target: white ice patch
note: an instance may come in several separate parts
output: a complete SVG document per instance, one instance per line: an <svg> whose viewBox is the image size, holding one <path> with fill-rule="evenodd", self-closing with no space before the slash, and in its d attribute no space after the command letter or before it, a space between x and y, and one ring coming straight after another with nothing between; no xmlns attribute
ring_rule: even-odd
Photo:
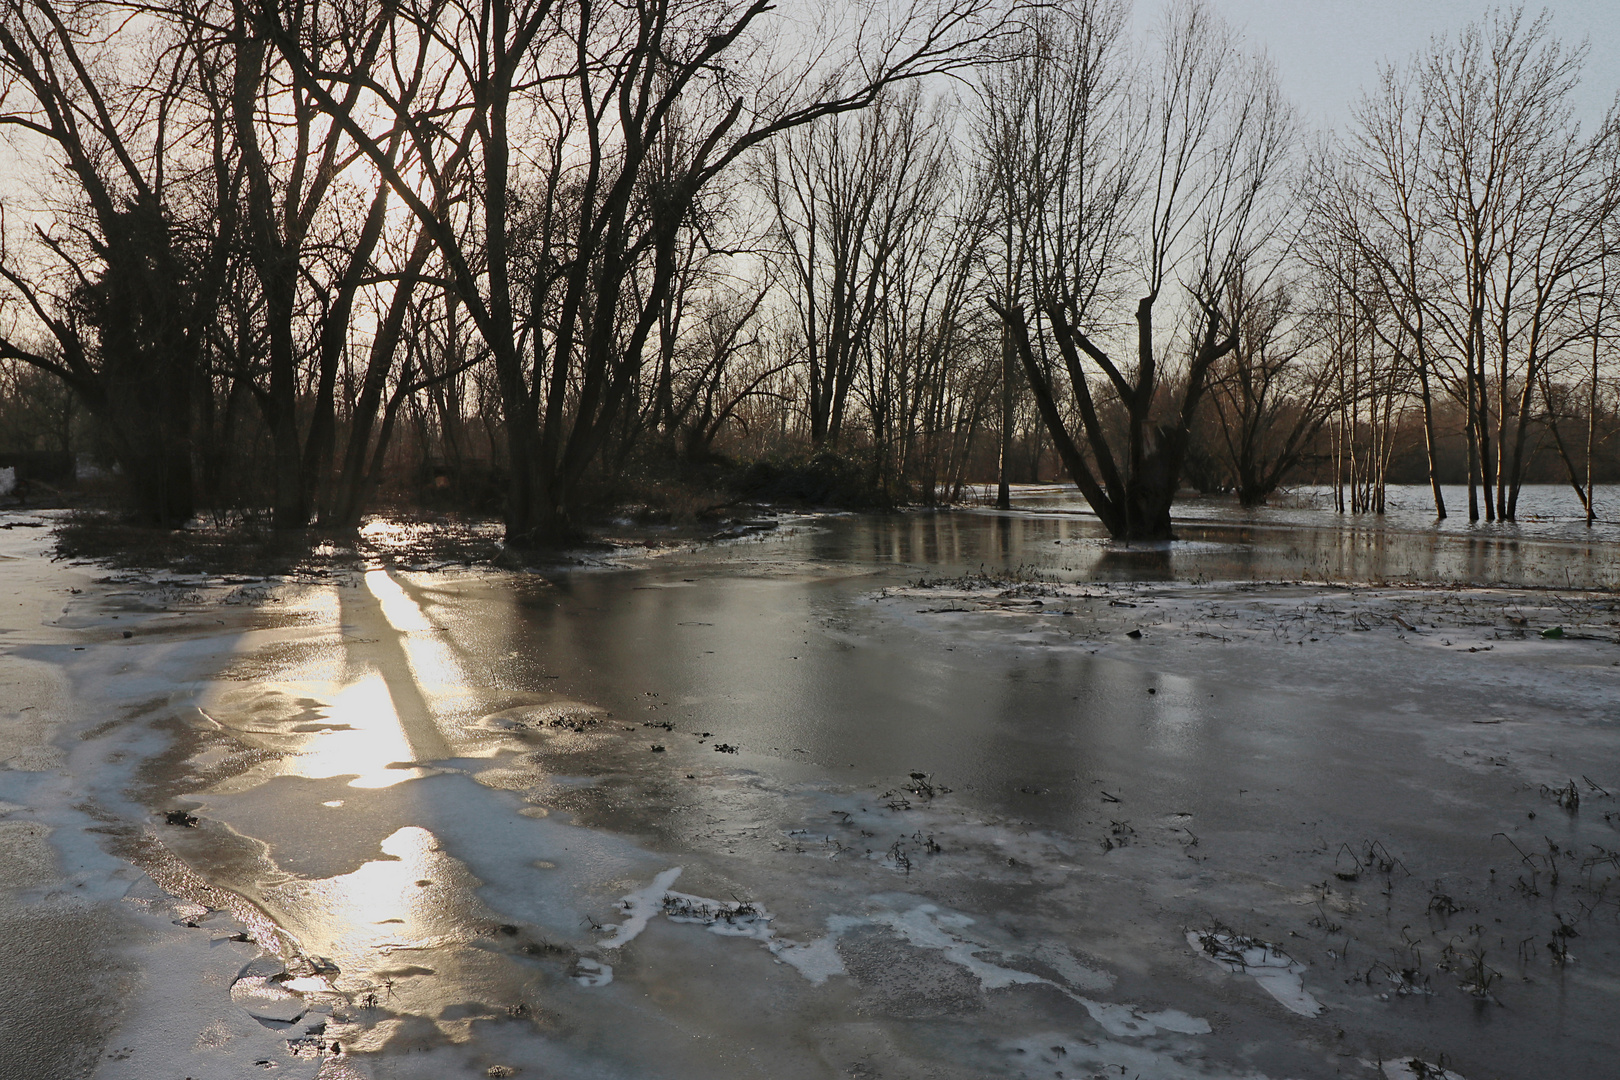
<svg viewBox="0 0 1620 1080"><path fill-rule="evenodd" d="M605 949L618 948L632 941L644 931L651 918L662 910L664 896L682 871L682 867L673 867L660 872L651 884L643 889L625 896L616 904L626 917L625 921L611 928L613 933L598 944Z"/></svg>
<svg viewBox="0 0 1620 1080"><path fill-rule="evenodd" d="M1232 972L1250 975L1263 988L1288 1009L1300 1015L1314 1018L1324 1008L1303 986L1301 976L1307 967L1268 943L1244 936L1218 932L1187 931L1186 937L1189 944L1212 962Z"/></svg>
<svg viewBox="0 0 1620 1080"><path fill-rule="evenodd" d="M1053 1032L1024 1037L1001 1044L1008 1052L1006 1075L1151 1077L1155 1080L1267 1080L1264 1074L1250 1071L1232 1072L1206 1060L1182 1063L1172 1051L1161 1046L1118 1042L1111 1039L1079 1039Z"/></svg>
<svg viewBox="0 0 1620 1080"><path fill-rule="evenodd" d="M575 961L572 979L580 985L593 988L609 985L613 980L613 967L588 958L580 957Z"/></svg>
<svg viewBox="0 0 1620 1080"><path fill-rule="evenodd" d="M1416 1058L1405 1058L1381 1063L1381 1074L1389 1080L1465 1080L1461 1075L1437 1065L1422 1061ZM1373 1062L1363 1059L1362 1063L1370 1068L1380 1068Z"/></svg>
<svg viewBox="0 0 1620 1080"><path fill-rule="evenodd" d="M974 922L965 915L941 912L932 904L923 904L905 913L885 912L866 921L892 928L915 947L940 950L943 958L964 968L975 976L986 991L1016 985L1046 985L1054 987L1084 1007L1095 1022L1116 1037L1146 1037L1163 1030L1186 1034L1208 1034L1211 1030L1209 1022L1175 1010L1144 1012L1132 1005L1096 1001L1076 993L1072 989L1033 973L992 963L976 955L988 948L959 934Z"/></svg>
<svg viewBox="0 0 1620 1080"><path fill-rule="evenodd" d="M655 914L663 913L671 922L701 925L716 935L748 938L764 944L780 960L794 967L811 983L819 985L832 975L846 974L836 946L839 936L850 927L864 924L867 920L834 915L828 920L829 934L806 944L778 940L770 924L773 916L758 904L722 901L669 890L682 870L678 866L661 872L648 887L623 897L617 905L627 917L624 923L611 927L613 933L598 944L603 948L618 948L637 937Z"/></svg>
<svg viewBox="0 0 1620 1080"><path fill-rule="evenodd" d="M862 917L834 916L827 919L828 934L807 944L772 943L773 954L795 967L808 981L820 985L831 975L847 973L837 950L837 942L846 932L865 925L886 927L914 947L938 951L944 959L972 973L986 991L1018 985L1050 985L1085 1008L1094 1021L1115 1037L1144 1037L1163 1031L1195 1035L1208 1034L1211 1030L1208 1022L1176 1010L1145 1012L1134 1006L1096 1001L1078 994L1071 988L1031 972L996 964L977 955L992 949L961 934L974 920L958 913L942 912L934 905L923 903L907 911L886 910ZM1082 989L1104 988L1112 981L1105 974L1083 967L1063 950L1060 954L1080 977ZM1045 955L1062 947L1050 946L1036 950Z"/></svg>
<svg viewBox="0 0 1620 1080"><path fill-rule="evenodd" d="M1048 942L1037 945L1031 952L1030 956L1055 970L1072 988L1088 991L1107 991L1115 981L1111 974L1090 967L1078 961L1068 949L1060 944Z"/></svg>
<svg viewBox="0 0 1620 1080"><path fill-rule="evenodd" d="M662 898L662 909L671 922L700 924L718 935L750 938L768 944L775 936L770 924L772 917L764 908L750 902L726 902L669 891Z"/></svg>
<svg viewBox="0 0 1620 1080"><path fill-rule="evenodd" d="M933 904L922 904L908 912L883 912L868 919L869 923L888 926L902 936L911 946L939 950L945 959L964 968L974 975L985 989L998 989L1017 984L1046 984L1050 981L1035 974L994 964L979 958L976 953L986 948L949 931L964 929L973 923L972 919L964 915L948 913L941 914Z"/></svg>
<svg viewBox="0 0 1620 1080"><path fill-rule="evenodd" d="M1065 991L1067 995L1083 1006L1094 1021L1112 1036L1134 1038L1150 1036L1162 1030L1191 1035L1203 1035L1212 1032L1208 1022L1177 1010L1170 1009L1153 1012L1144 1012L1135 1007L1122 1004L1096 1001Z"/></svg>
<svg viewBox="0 0 1620 1080"><path fill-rule="evenodd" d="M1139 1018L1130 1006L1116 1003L1094 1001L1081 997L1074 998L1081 1004L1095 1022L1111 1035L1118 1037L1139 1037L1152 1034L1156 1028L1152 1023Z"/></svg>
<svg viewBox="0 0 1620 1080"><path fill-rule="evenodd" d="M829 934L808 943L773 942L770 949L778 959L792 966L813 985L822 985L830 976L848 974L837 948L838 939L849 926L858 925L863 921L843 916L833 916L828 919Z"/></svg>
<svg viewBox="0 0 1620 1080"><path fill-rule="evenodd" d="M863 926L883 926L914 947L937 951L948 961L970 972L986 991L1021 985L1049 985L1084 1007L1093 1020L1113 1037L1142 1038L1163 1031L1192 1035L1210 1034L1209 1022L1174 1009L1147 1012L1130 1005L1096 1001L1079 994L1071 987L1034 973L997 964L978 955L995 949L967 937L963 932L975 922L971 917L924 903L904 911L886 909L862 916L829 916L825 936L803 944L776 939L770 912L752 902L724 901L671 891L669 887L681 875L680 866L660 872L649 886L625 896L616 904L627 918L598 944L603 949L619 948L641 934L653 917L661 912L672 922L700 925L721 936L750 938L766 946L777 959L791 966L813 985L820 985L833 975L848 974L837 947L844 934ZM1036 951L1067 979L1066 968L1078 977L1073 981L1083 989L1103 989L1113 981L1106 974L1084 967L1058 945L1039 946ZM611 967L600 983L581 976L594 961L581 960L576 966L575 981L590 987L611 982Z"/></svg>
<svg viewBox="0 0 1620 1080"><path fill-rule="evenodd" d="M653 916L662 913L672 922L702 925L711 932L721 936L748 938L770 946L776 937L770 923L773 916L760 905L742 901L724 901L672 891L669 887L681 874L681 867L672 867L658 874L649 886L620 898L616 906L627 916L623 923L607 927L613 933L598 944L603 948L617 948L640 936Z"/></svg>

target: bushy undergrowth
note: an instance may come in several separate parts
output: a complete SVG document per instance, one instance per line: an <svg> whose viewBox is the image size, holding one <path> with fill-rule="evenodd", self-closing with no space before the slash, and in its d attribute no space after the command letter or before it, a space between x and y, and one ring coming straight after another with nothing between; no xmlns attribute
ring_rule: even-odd
<svg viewBox="0 0 1620 1080"><path fill-rule="evenodd" d="M464 519L455 515L389 514L389 528L380 534L366 529L318 529L279 532L264 527L257 518L219 524L198 522L184 529L168 530L130 523L124 515L102 510L79 509L57 525L55 532L57 557L89 560L117 567L218 574L271 575L307 574L360 568L369 559L380 555L402 563L493 562L500 552L497 523L486 519Z"/></svg>
<svg viewBox="0 0 1620 1080"><path fill-rule="evenodd" d="M758 460L741 467L727 483L741 497L766 502L788 502L826 508L853 509L884 507L892 504L891 497L875 479L874 470L857 456L844 456L829 450L822 450L805 457L774 457Z"/></svg>
<svg viewBox="0 0 1620 1080"><path fill-rule="evenodd" d="M489 484L477 485L469 506L460 506L462 490L440 484L413 498L394 496L379 516L390 523L389 540L352 529L273 530L265 513L205 515L185 529L162 529L136 524L115 510L81 507L57 526L56 548L60 557L95 560L117 566L248 574L284 574L358 565L364 551L412 561L487 561L500 559L498 512ZM681 537L702 538L770 505L814 509L867 509L891 506L893 501L861 457L824 450L809 455L780 455L742 463L716 458L698 462L656 460L634 463L616 475L584 483L575 510L576 542L583 545L647 526L665 542Z"/></svg>

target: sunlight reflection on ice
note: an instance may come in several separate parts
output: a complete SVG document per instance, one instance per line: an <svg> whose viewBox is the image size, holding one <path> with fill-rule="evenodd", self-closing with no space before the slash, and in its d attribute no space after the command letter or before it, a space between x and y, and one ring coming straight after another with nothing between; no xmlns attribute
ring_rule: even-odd
<svg viewBox="0 0 1620 1080"><path fill-rule="evenodd" d="M314 780L356 774L349 786L360 788L385 788L426 773L418 768L388 768L394 763L413 760L413 752L400 725L386 684L381 676L372 672L335 694L325 712L333 725L344 725L313 739L307 751L292 762L291 772Z"/></svg>
<svg viewBox="0 0 1620 1080"><path fill-rule="evenodd" d="M367 588L377 600L388 623L402 635L401 643L415 681L422 694L432 702L442 721L445 713L458 708L465 710L473 700L463 670L450 646L437 632L443 629L430 620L420 606L386 569L367 570L365 577Z"/></svg>
<svg viewBox="0 0 1620 1080"><path fill-rule="evenodd" d="M419 882L440 877L443 860L437 840L429 830L415 826L402 827L381 842L381 850L386 857L367 862L352 873L308 884L309 915L316 915L333 952L351 956L373 952L385 954L432 945L443 928L435 925L439 915Z"/></svg>
<svg viewBox="0 0 1620 1080"><path fill-rule="evenodd" d="M366 572L365 577L367 588L378 601L388 622L397 630L403 632L430 630L432 626L419 607L385 569L373 569Z"/></svg>
<svg viewBox="0 0 1620 1080"><path fill-rule="evenodd" d="M365 671L346 685L318 682L254 683L247 687L229 686L204 701L203 714L251 744L276 751L276 757L214 786L219 791L245 791L275 776L298 776L316 780L352 776L351 787L384 788L428 773L423 768L389 767L417 758L404 732L386 681L379 672Z"/></svg>

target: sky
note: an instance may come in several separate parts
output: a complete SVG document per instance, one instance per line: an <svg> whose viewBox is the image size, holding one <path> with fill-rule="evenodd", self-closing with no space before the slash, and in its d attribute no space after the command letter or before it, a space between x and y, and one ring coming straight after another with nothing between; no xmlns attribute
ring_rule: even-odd
<svg viewBox="0 0 1620 1080"><path fill-rule="evenodd" d="M1210 0L1231 25L1242 30L1251 46L1263 47L1275 63L1284 89L1310 124L1341 129L1362 89L1374 85L1379 63L1403 60L1426 46L1432 36L1454 33L1496 6L1484 0ZM1545 7L1553 13L1552 32L1570 45L1588 37L1590 48L1584 72L1580 106L1587 127L1611 103L1620 87L1620 0L1561 0L1546 5L1525 4L1528 19ZM1136 0L1137 18L1158 10L1155 0Z"/></svg>

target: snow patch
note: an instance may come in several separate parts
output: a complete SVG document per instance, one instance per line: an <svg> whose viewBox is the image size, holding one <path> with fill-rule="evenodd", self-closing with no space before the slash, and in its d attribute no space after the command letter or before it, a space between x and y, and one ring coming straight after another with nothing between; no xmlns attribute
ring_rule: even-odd
<svg viewBox="0 0 1620 1080"><path fill-rule="evenodd" d="M985 989L999 989L1018 984L1050 984L1049 980L1032 973L1005 967L983 960L975 954L986 948L950 932L963 930L975 921L968 916L952 913L941 913L933 904L922 904L907 912L883 912L869 918L868 923L888 926L915 947L939 950L945 959L964 968L976 977Z"/></svg>
<svg viewBox="0 0 1620 1080"><path fill-rule="evenodd" d="M829 934L808 943L773 942L770 949L778 959L792 966L806 979L814 985L823 985L830 976L848 974L837 948L837 940L849 924L857 924L861 921L842 916L833 916L828 919Z"/></svg>
<svg viewBox="0 0 1620 1080"><path fill-rule="evenodd" d="M1288 1009L1300 1015L1314 1017L1322 1012L1323 1007L1303 986L1301 976L1307 967L1269 943L1242 935L1212 931L1188 931L1186 937L1189 944L1212 962L1232 972L1248 974L1264 989Z"/></svg>
<svg viewBox="0 0 1620 1080"><path fill-rule="evenodd" d="M605 949L619 948L641 934L655 915L662 913L672 922L701 925L714 934L756 940L815 986L847 971L836 946L847 932L863 926L884 927L912 946L939 952L944 959L970 972L985 991L1021 985L1051 986L1081 1005L1106 1032L1114 1037L1143 1038L1162 1031L1192 1035L1209 1034L1209 1022L1173 1009L1146 1012L1133 1005L1097 1001L1075 992L1075 988L1031 972L995 963L979 955L994 949L965 935L975 919L925 902L905 910L884 908L863 916L834 915L827 918L827 934L808 943L781 942L770 924L773 917L763 906L747 901L722 901L669 890L682 871L674 866L658 874L649 886L626 895L616 904L627 918L598 944ZM1059 946L1048 944L1036 950L1040 957L1075 972L1082 989L1105 987L1111 981L1105 974L1083 967ZM611 967L601 982L584 978L585 966L596 962L581 960L576 966L575 981L590 987L611 982Z"/></svg>
<svg viewBox="0 0 1620 1080"><path fill-rule="evenodd" d="M828 934L806 944L769 943L777 958L795 967L810 982L819 985L832 975L847 973L837 949L837 941L848 932L862 926L885 926L915 948L930 949L971 973L986 991L1020 985L1044 985L1053 987L1085 1008L1093 1020L1113 1037L1141 1038L1163 1031L1193 1035L1209 1034L1209 1022L1174 1009L1146 1012L1132 1005L1097 1001L1079 994L1071 987L1031 972L994 963L978 954L993 951L990 946L969 939L962 933L975 921L966 915L941 911L936 905L924 903L905 911L883 910L864 916L832 916L827 920ZM1046 961L1055 951L1078 976L1082 989L1105 988L1112 978L1079 964L1058 945L1037 946L1031 955Z"/></svg>
<svg viewBox="0 0 1620 1080"><path fill-rule="evenodd" d="M613 980L613 968L596 960L581 957L576 959L571 977L573 981L583 986L594 988L609 985Z"/></svg>
<svg viewBox="0 0 1620 1080"><path fill-rule="evenodd" d="M1369 1068L1378 1069L1387 1080L1465 1080L1461 1075L1438 1065L1413 1057L1378 1063L1364 1059L1361 1063Z"/></svg>
<svg viewBox="0 0 1620 1080"><path fill-rule="evenodd" d="M643 889L624 896L616 905L626 916L625 922L609 927L613 932L599 943L600 948L615 949L631 942L644 931L651 918L662 910L664 897L670 887L682 872L682 867L672 867L659 873L650 885Z"/></svg>
<svg viewBox="0 0 1620 1080"><path fill-rule="evenodd" d="M725 902L671 891L665 893L662 900L663 911L671 922L698 924L721 936L745 937L765 943L770 943L775 936L770 924L772 917L765 909L754 903L741 901Z"/></svg>

